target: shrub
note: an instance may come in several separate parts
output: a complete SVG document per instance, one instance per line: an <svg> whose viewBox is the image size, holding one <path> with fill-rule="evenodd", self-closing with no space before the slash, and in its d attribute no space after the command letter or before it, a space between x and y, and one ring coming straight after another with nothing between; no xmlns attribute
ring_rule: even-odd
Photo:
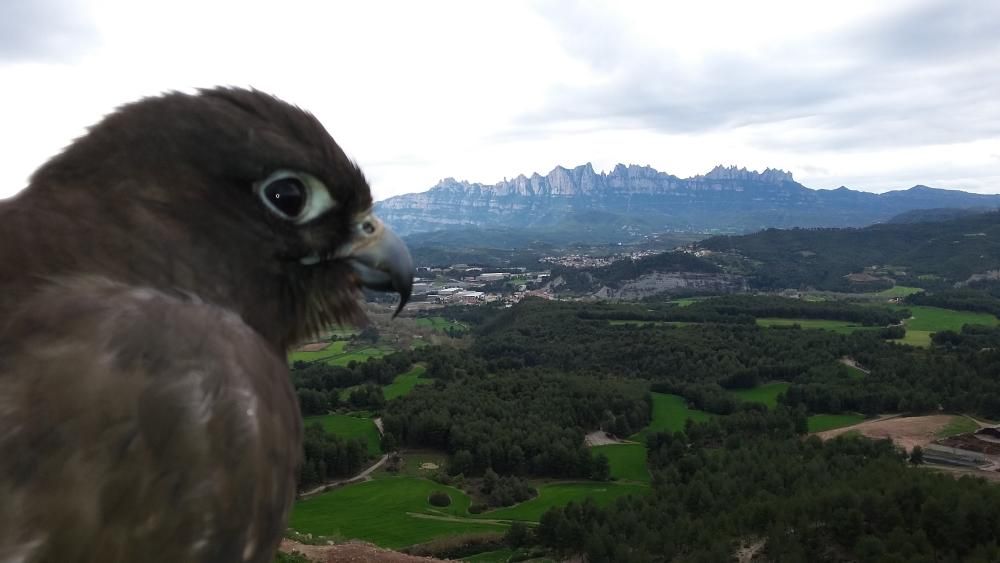
<svg viewBox="0 0 1000 563"><path fill-rule="evenodd" d="M430 494L428 501L431 505L439 507L445 507L451 505L451 498L446 492L442 491L435 491Z"/></svg>

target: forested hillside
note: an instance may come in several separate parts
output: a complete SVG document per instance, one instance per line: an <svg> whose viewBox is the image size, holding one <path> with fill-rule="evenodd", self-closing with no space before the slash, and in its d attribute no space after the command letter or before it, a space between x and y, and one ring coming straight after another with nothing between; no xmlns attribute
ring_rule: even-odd
<svg viewBox="0 0 1000 563"><path fill-rule="evenodd" d="M699 248L722 253L736 253L749 261L745 266L756 289L804 288L809 287L830 290L857 290L860 284L844 277L853 273L864 273L868 267L872 277L890 279L901 285L934 288L968 280L973 275L1000 268L1000 213L994 212L947 221L921 223L876 225L861 229L770 229L749 235L712 237L697 244ZM868 285L878 288L878 280L871 280ZM883 285L891 286L893 282L884 280Z"/></svg>

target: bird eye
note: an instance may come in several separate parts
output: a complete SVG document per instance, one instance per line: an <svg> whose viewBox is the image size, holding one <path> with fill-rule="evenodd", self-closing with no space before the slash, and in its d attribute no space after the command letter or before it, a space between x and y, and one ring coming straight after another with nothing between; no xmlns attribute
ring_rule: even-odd
<svg viewBox="0 0 1000 563"><path fill-rule="evenodd" d="M334 203L325 185L316 178L308 174L285 171L278 171L257 185L258 196L270 210L285 219L291 220L299 224L312 220L333 207Z"/></svg>
<svg viewBox="0 0 1000 563"><path fill-rule="evenodd" d="M270 205L286 217L293 218L297 217L305 206L307 196L305 187L299 179L292 177L276 179L264 187L262 195Z"/></svg>

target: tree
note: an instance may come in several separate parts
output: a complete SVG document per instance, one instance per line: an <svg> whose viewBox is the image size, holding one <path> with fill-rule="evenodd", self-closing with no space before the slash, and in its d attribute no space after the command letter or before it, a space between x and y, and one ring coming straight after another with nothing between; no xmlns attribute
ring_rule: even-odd
<svg viewBox="0 0 1000 563"><path fill-rule="evenodd" d="M605 454L601 453L593 457L591 467L590 478L599 481L605 481L609 480L611 476L609 459Z"/></svg>
<svg viewBox="0 0 1000 563"><path fill-rule="evenodd" d="M475 461L471 452L467 450L459 450L454 455L449 466L449 473L452 475L470 473L474 466Z"/></svg>
<svg viewBox="0 0 1000 563"><path fill-rule="evenodd" d="M367 342L374 344L378 342L380 335L378 329L372 324L367 325L356 337L357 340Z"/></svg>
<svg viewBox="0 0 1000 563"><path fill-rule="evenodd" d="M514 548L518 548L524 546L529 545L532 540L530 531L527 525L522 522L514 522L510 527L504 538L505 543Z"/></svg>
<svg viewBox="0 0 1000 563"><path fill-rule="evenodd" d="M924 463L923 454L923 448L917 444L912 450L909 457L909 462L914 465L919 465Z"/></svg>

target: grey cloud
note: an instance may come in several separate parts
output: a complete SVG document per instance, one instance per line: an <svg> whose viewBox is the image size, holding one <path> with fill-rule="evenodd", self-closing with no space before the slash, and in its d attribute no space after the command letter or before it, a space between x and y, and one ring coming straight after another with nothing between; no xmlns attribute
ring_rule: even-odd
<svg viewBox="0 0 1000 563"><path fill-rule="evenodd" d="M0 4L0 63L39 61L55 61L74 60L98 43L98 33L94 22L79 0L2 0Z"/></svg>
<svg viewBox="0 0 1000 563"><path fill-rule="evenodd" d="M651 129L667 133L687 133L744 127L768 129L773 133L807 123L808 136L787 143L807 143L813 148L830 148L960 142L997 136L1000 129L1000 3L944 0L919 4L837 36L811 38L808 44L787 44L763 58L736 54L709 58L695 71L674 61L670 53L653 52L633 39L627 27L612 14L569 3L546 4L542 12L559 35L568 54L582 61L601 77L600 86L583 88L559 87L550 91L546 105L523 117L518 128L523 135L536 135L574 121L599 122L612 127ZM779 135L761 138L762 145L786 143ZM824 64L837 56L848 63L837 66Z"/></svg>

